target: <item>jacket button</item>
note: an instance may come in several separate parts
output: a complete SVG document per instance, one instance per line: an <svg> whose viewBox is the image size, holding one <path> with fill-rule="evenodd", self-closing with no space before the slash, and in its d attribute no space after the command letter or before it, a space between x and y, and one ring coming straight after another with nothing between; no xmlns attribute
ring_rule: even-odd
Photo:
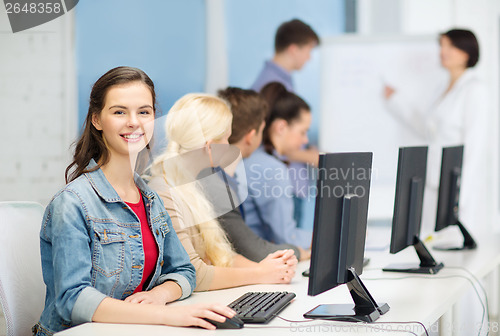
<svg viewBox="0 0 500 336"><path fill-rule="evenodd" d="M137 269L141 269L142 267L142 265L135 265L133 266L132 267L132 268Z"/></svg>
<svg viewBox="0 0 500 336"><path fill-rule="evenodd" d="M159 233L158 229L156 229L156 230L156 234L158 237Z"/></svg>
<svg viewBox="0 0 500 336"><path fill-rule="evenodd" d="M162 260L160 263L161 268L164 264L164 261Z"/></svg>

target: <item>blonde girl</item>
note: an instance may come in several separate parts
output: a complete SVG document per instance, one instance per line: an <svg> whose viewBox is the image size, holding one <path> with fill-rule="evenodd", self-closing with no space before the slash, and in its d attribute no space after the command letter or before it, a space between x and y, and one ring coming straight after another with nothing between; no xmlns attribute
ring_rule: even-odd
<svg viewBox="0 0 500 336"><path fill-rule="evenodd" d="M192 176L192 165L212 161L210 148L217 144L227 144L231 131L232 114L227 103L218 97L206 94L188 94L177 101L168 113L165 126L169 142L165 152L156 159L151 168L151 180L149 184L162 198L166 208L172 219L172 223L196 270L197 281L195 291L212 290L259 283L289 283L294 276L297 260L292 250L283 250L272 253L257 264L234 252L225 233L216 218L217 214L205 195L215 190L205 190L196 176ZM199 157L191 155L192 160L182 159L191 153L199 153Z"/></svg>

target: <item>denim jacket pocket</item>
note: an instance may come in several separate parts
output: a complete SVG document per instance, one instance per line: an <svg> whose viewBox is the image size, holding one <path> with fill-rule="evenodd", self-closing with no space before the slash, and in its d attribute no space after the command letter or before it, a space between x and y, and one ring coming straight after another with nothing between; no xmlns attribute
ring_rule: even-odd
<svg viewBox="0 0 500 336"><path fill-rule="evenodd" d="M126 234L117 227L115 226L102 225L104 226L94 226L94 231L95 235L93 257L93 265L96 270L104 276L109 277L116 275L122 272L124 267Z"/></svg>
<svg viewBox="0 0 500 336"><path fill-rule="evenodd" d="M151 221L153 222L153 227L159 227L159 229L162 235L162 237L165 237L170 230L168 223L169 225L169 220L170 218L167 212L163 211Z"/></svg>

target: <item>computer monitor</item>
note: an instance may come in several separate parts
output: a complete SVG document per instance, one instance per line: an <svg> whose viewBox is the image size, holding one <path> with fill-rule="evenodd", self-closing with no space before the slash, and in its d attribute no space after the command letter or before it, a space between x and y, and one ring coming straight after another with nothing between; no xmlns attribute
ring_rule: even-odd
<svg viewBox="0 0 500 336"><path fill-rule="evenodd" d="M307 318L312 318L359 322L360 321L373 322L381 315L387 312L390 307L386 304L378 305L372 297L362 282L359 277L363 269L363 262L372 162L372 153L337 153L320 155L319 163L312 246L308 291L308 295L316 295L343 284L347 285L353 300L355 304L327 304L321 305L303 315Z"/></svg>
<svg viewBox="0 0 500 336"><path fill-rule="evenodd" d="M414 247L420 260L420 265L404 264L390 265L382 270L386 271L417 273L435 274L443 267L443 263L437 263L425 246L423 242L419 238L421 225L423 201L426 173L427 157L428 147L405 147L399 149L398 167L397 174L395 199L390 249L390 254L395 254L409 246Z"/></svg>
<svg viewBox="0 0 500 336"><path fill-rule="evenodd" d="M462 246L456 247L434 246L433 248L437 250L453 250L474 249L478 246L470 234L459 220L459 202L463 156L464 146L446 147L442 149L442 159L437 210L435 231L439 231L451 225L457 225L464 236L464 241Z"/></svg>

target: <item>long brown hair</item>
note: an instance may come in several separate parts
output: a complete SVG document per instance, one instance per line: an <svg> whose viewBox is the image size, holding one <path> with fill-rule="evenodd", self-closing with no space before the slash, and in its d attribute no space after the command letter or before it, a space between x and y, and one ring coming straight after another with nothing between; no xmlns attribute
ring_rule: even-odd
<svg viewBox="0 0 500 336"><path fill-rule="evenodd" d="M121 66L112 69L107 72L96 81L92 88L90 96L88 113L84 122L82 134L76 144L73 160L70 165L66 168L65 175L66 183L69 183L84 173L96 170L109 161L109 152L102 136L101 131L97 130L92 123L92 119L94 115L99 115L104 107L107 93L112 86L134 82L140 82L145 84L151 91L154 111L156 112L156 96L153 82L142 70L131 67ZM92 158L99 164L94 168L88 171L86 168Z"/></svg>
<svg viewBox="0 0 500 336"><path fill-rule="evenodd" d="M309 105L301 98L295 94L287 90L283 84L276 82L271 82L261 89L260 93L269 105L269 112L266 118L266 125L263 132L262 144L265 150L268 154L273 155L275 147L271 140L270 130L273 122L278 119L283 119L289 124L300 119L302 111L310 111Z"/></svg>

